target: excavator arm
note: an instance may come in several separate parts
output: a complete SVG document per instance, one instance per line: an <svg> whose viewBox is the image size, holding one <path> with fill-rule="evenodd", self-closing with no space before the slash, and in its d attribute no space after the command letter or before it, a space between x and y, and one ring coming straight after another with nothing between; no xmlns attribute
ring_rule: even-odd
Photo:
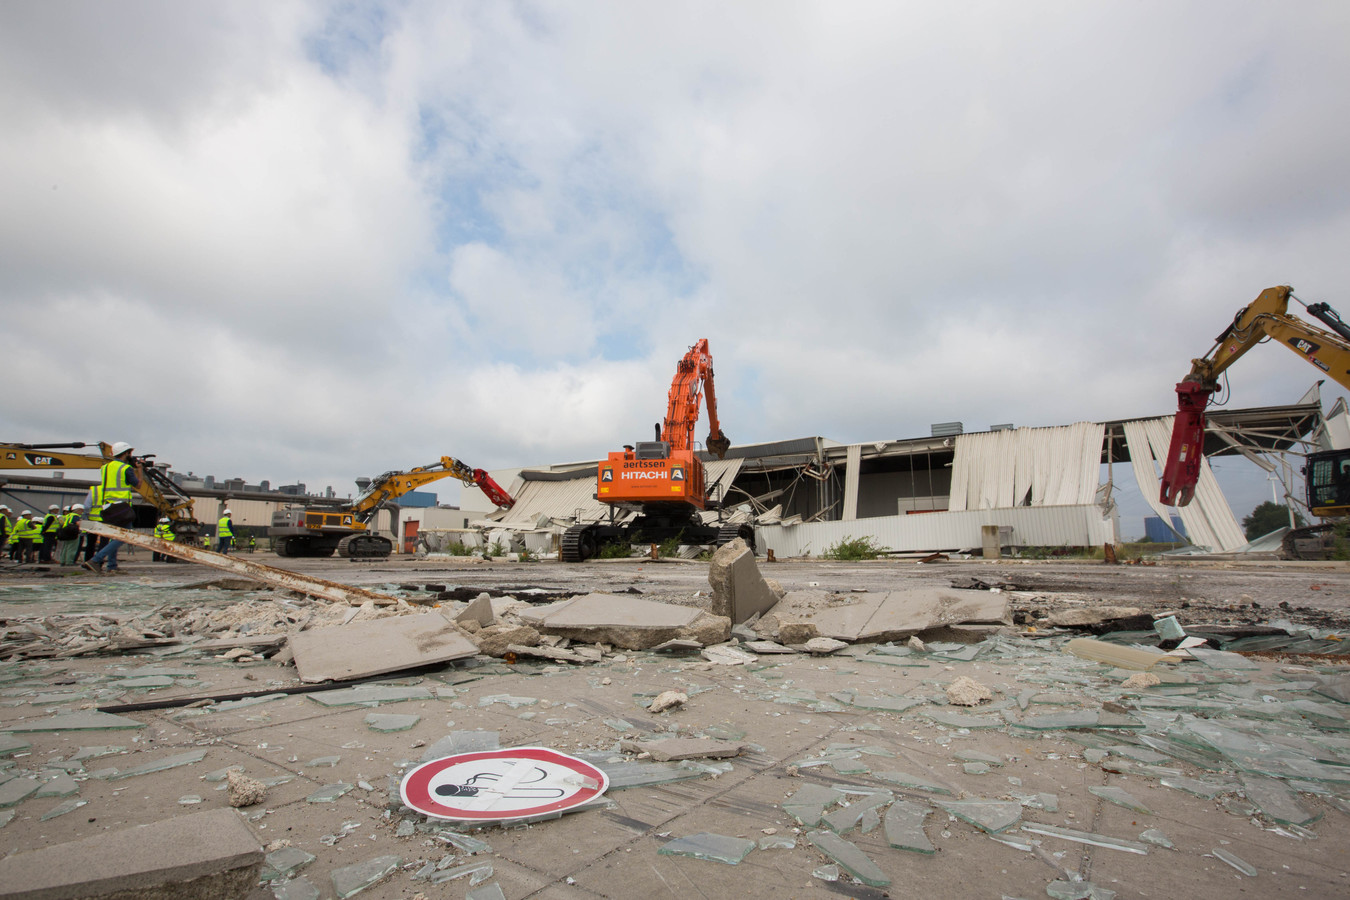
<svg viewBox="0 0 1350 900"><path fill-rule="evenodd" d="M686 354L679 363L669 393L668 409L660 439L670 444L672 450L691 450L700 409L701 398L705 393L709 419L709 432L705 446L721 460L731 446L730 440L722 433L717 413L712 362L707 339L700 339Z"/></svg>
<svg viewBox="0 0 1350 900"><path fill-rule="evenodd" d="M1192 360L1191 372L1176 386L1178 408L1159 498L1165 505L1184 506L1191 501L1199 477L1206 419L1205 410L1219 387L1219 376L1251 348L1267 339L1273 339L1298 354L1342 385L1350 389L1350 329L1326 303L1306 305L1307 312L1326 325L1326 329L1314 325L1288 312L1288 301L1294 295L1291 286L1267 288L1250 304L1239 311L1230 326L1216 338L1215 344L1204 357Z"/></svg>
<svg viewBox="0 0 1350 900"><path fill-rule="evenodd" d="M468 486L479 487L497 507L508 508L514 504L514 499L494 481L485 470L472 468L458 459L444 455L439 462L403 471L386 472L374 480L352 504L350 510L362 521L369 520L383 503L400 497L426 484L448 477L455 477Z"/></svg>

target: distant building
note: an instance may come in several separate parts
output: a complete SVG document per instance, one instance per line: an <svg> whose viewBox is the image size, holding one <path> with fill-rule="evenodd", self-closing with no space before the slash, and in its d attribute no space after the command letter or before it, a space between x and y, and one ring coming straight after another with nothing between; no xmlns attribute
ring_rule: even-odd
<svg viewBox="0 0 1350 900"><path fill-rule="evenodd" d="M1172 543L1178 540L1177 533L1184 540L1187 536L1186 530L1180 516L1171 516L1172 527L1176 533L1169 529L1163 519L1157 516L1145 517L1144 522L1146 539L1151 542L1162 543Z"/></svg>

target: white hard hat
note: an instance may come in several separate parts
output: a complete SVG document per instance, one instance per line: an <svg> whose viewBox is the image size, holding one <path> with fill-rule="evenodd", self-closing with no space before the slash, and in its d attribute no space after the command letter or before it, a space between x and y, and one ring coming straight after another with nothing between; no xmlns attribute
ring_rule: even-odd
<svg viewBox="0 0 1350 900"><path fill-rule="evenodd" d="M11 511L9 507L6 505L0 505L0 510L7 511Z"/></svg>
<svg viewBox="0 0 1350 900"><path fill-rule="evenodd" d="M161 517L159 520L160 523L169 523L170 521L171 520L167 517Z"/></svg>
<svg viewBox="0 0 1350 900"><path fill-rule="evenodd" d="M48 509L49 511L54 510L58 510L60 509L59 505L55 504L51 504L53 505L49 505Z"/></svg>
<svg viewBox="0 0 1350 900"><path fill-rule="evenodd" d="M77 510L81 510L81 511L85 509L84 505L80 503L75 503L71 508L72 511Z"/></svg>
<svg viewBox="0 0 1350 900"><path fill-rule="evenodd" d="M115 457L133 449L132 445L126 442L117 442L112 445L111 450L113 456Z"/></svg>
<svg viewBox="0 0 1350 900"><path fill-rule="evenodd" d="M30 517L34 514L29 510L25 510L19 515L22 517Z"/></svg>
<svg viewBox="0 0 1350 900"><path fill-rule="evenodd" d="M232 515L232 511L228 509L225 509L222 514L227 516Z"/></svg>

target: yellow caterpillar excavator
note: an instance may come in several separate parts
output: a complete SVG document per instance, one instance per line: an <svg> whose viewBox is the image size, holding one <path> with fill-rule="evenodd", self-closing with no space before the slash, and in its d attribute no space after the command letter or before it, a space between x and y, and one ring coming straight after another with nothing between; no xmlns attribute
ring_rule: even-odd
<svg viewBox="0 0 1350 900"><path fill-rule="evenodd" d="M472 468L454 457L443 456L439 462L402 471L387 472L372 481L355 501L338 506L294 506L275 512L268 533L279 557L328 557L336 551L343 557L376 559L388 557L393 549L394 541L370 530L370 524L384 505L423 485L448 477L455 477L468 486L478 487L499 508L511 508L514 499L494 481L485 470Z"/></svg>
<svg viewBox="0 0 1350 900"><path fill-rule="evenodd" d="M168 517L177 540L196 541L201 526L193 516L193 501L168 476L169 466L153 462L154 453L130 457L130 461L142 478L138 491L144 503L132 505L136 513L135 528L153 528L160 518ZM16 470L33 474L60 469L99 469L113 456L111 445L103 441L94 445L78 442L33 444L0 442L0 470ZM67 452L95 446L101 451L99 456Z"/></svg>
<svg viewBox="0 0 1350 900"><path fill-rule="evenodd" d="M1350 390L1350 328L1327 303L1302 304L1289 285L1267 288L1249 305L1241 309L1205 356L1192 361L1191 372L1176 385L1178 408L1159 498L1166 505L1185 506L1191 501L1200 473L1205 424L1205 409L1219 388L1219 376L1249 349L1270 338L1288 348ZM1311 559L1327 558L1332 552L1337 521L1350 515L1350 448L1308 453L1305 468L1306 504L1313 515L1331 522L1291 530L1283 539L1283 555L1290 558ZM1318 327L1290 312L1287 304L1292 298L1327 328Z"/></svg>

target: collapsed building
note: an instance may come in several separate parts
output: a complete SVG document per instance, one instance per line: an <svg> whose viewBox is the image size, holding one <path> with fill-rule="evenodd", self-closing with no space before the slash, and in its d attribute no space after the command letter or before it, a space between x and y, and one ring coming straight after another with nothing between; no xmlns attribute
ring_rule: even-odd
<svg viewBox="0 0 1350 900"><path fill-rule="evenodd" d="M722 460L703 452L709 486L723 508L702 516L754 523L758 552L787 557L816 554L842 540L864 537L892 552L930 553L982 549L991 530L999 547L1090 547L1121 542L1119 517L1114 495L1117 468L1126 465L1151 508L1166 522L1171 518L1158 500L1157 465L1166 459L1172 416L1041 427L996 426L985 432L967 433L959 422L933 426L931 436L844 444L821 436L732 447ZM1206 456L1242 456L1281 476L1291 497L1296 457L1308 450L1350 444L1350 422L1343 399L1324 417L1316 385L1297 404L1212 412L1204 450ZM475 525L512 534L531 551L545 551L568 524L607 520L613 509L595 498L598 461L584 461L493 472L499 481L510 484L516 505ZM1193 543L1220 552L1236 550L1247 540L1207 463L1194 502L1177 510ZM464 508L487 508L470 488L461 499Z"/></svg>

